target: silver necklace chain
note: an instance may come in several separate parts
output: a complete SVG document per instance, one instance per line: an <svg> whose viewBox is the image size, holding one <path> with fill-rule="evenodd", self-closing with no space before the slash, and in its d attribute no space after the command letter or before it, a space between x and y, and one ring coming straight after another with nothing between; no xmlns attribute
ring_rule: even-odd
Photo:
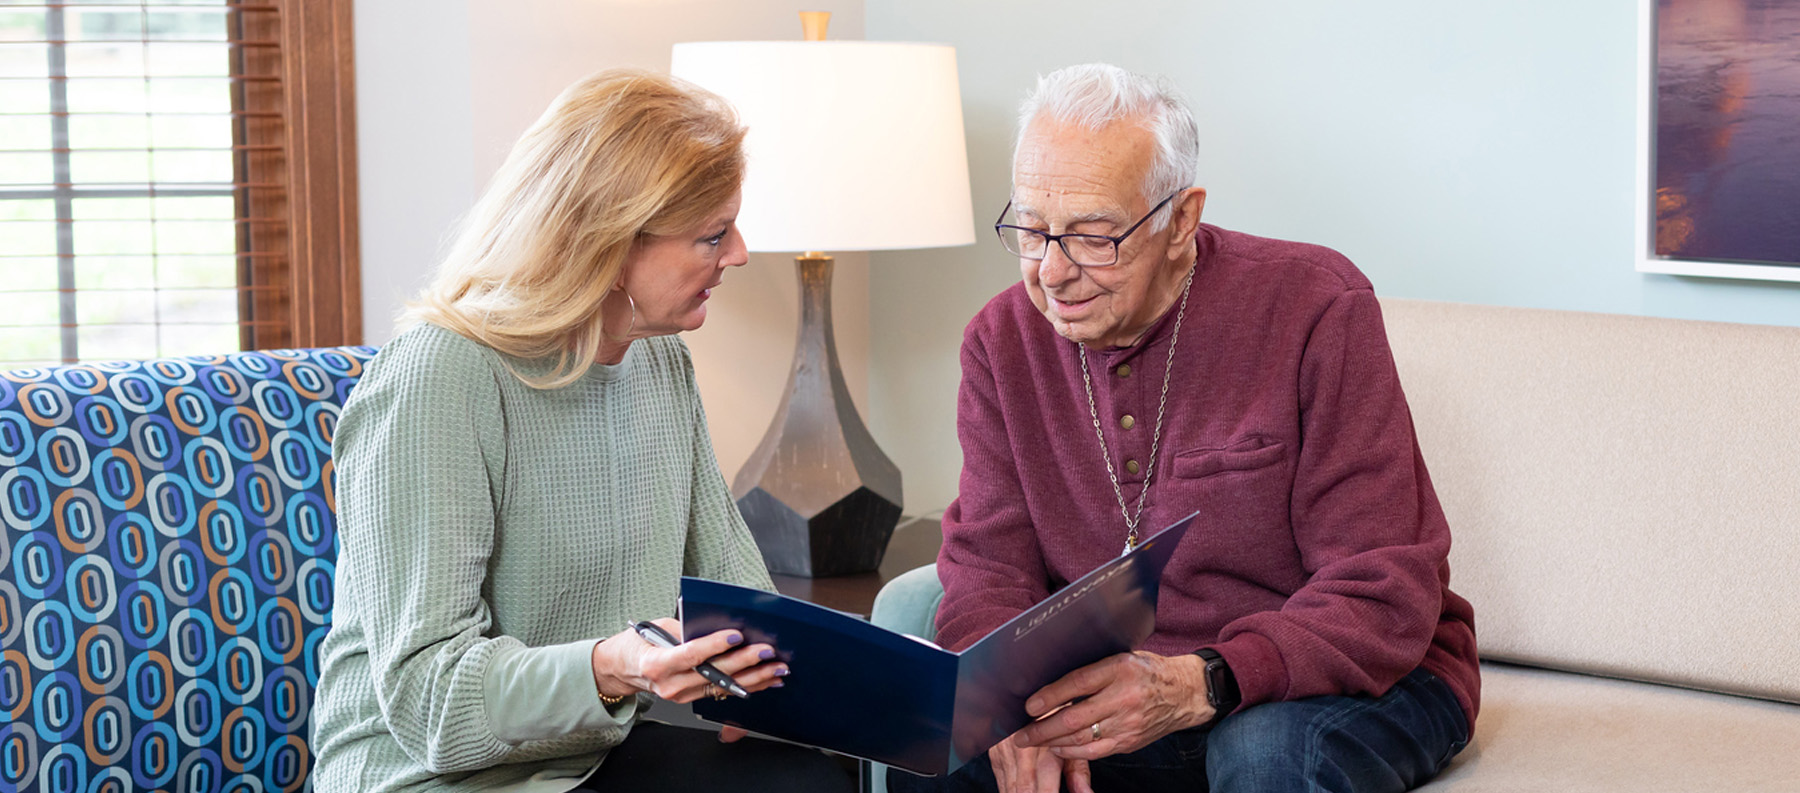
<svg viewBox="0 0 1800 793"><path fill-rule="evenodd" d="M1076 343L1091 418L1115 497L1128 530L1124 553L1128 553L1136 547L1138 540L1138 528L1154 472L1172 370L1172 365L1195 268L1191 268L1185 280L1181 301L1173 331L1165 365L1165 372L1144 483L1137 502L1135 515L1128 511L1104 435L1092 389L1091 378L1084 345Z"/></svg>

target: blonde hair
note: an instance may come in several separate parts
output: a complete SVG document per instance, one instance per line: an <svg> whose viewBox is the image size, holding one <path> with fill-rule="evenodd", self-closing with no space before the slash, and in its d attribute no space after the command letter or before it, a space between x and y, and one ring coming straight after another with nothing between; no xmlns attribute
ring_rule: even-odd
<svg viewBox="0 0 1800 793"><path fill-rule="evenodd" d="M471 209L432 283L401 313L402 328L423 322L441 326L510 356L535 360L555 356L555 366L543 374L512 373L533 388L558 388L580 379L594 362L603 342L601 304L620 277L634 242L644 235L664 236L684 232L701 223L739 190L745 170L744 130L730 106L716 95L667 75L637 69L613 69L596 73L568 87L520 138L481 199Z"/></svg>

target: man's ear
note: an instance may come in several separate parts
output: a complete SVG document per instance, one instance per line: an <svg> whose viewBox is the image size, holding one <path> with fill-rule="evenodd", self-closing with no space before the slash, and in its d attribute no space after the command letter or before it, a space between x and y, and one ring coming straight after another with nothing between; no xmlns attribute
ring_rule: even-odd
<svg viewBox="0 0 1800 793"><path fill-rule="evenodd" d="M1193 239L1200 221L1207 195L1205 188L1193 187L1183 191L1172 201L1171 236L1169 242L1169 258L1174 259L1188 256L1192 253Z"/></svg>

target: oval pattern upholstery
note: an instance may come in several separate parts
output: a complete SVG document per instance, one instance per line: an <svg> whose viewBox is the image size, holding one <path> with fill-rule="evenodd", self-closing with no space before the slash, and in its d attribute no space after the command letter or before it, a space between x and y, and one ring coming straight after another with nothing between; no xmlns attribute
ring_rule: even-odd
<svg viewBox="0 0 1800 793"><path fill-rule="evenodd" d="M341 406L376 350L369 347L269 351L19 370L0 374L0 612L0 790L97 793L156 790L288 793L304 787L312 759L307 745L318 645L329 627L336 547L331 441Z"/></svg>

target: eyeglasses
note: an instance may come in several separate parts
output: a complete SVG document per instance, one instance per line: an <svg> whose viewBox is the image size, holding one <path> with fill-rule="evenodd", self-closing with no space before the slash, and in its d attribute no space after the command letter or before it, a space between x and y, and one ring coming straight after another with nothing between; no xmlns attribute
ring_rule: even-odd
<svg viewBox="0 0 1800 793"><path fill-rule="evenodd" d="M1117 263L1119 245L1181 192L1177 191L1164 199L1123 233L1116 236L1071 233L1051 234L1041 230L1001 223L1013 206L1010 200L994 227L1004 248L1022 259L1040 261L1048 255L1050 242L1054 242L1060 246L1066 258L1076 265L1087 267L1108 266Z"/></svg>

